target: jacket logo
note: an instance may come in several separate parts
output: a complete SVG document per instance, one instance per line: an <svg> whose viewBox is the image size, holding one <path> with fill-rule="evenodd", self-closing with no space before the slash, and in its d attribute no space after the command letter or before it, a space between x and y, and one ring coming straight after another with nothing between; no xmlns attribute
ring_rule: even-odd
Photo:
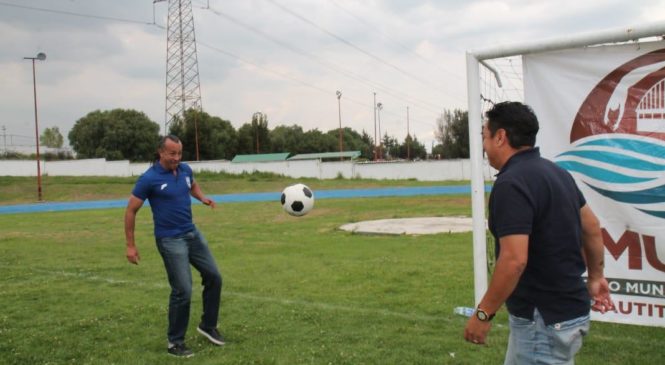
<svg viewBox="0 0 665 365"><path fill-rule="evenodd" d="M164 190L167 186L169 184L165 183L160 186L160 190Z"/></svg>

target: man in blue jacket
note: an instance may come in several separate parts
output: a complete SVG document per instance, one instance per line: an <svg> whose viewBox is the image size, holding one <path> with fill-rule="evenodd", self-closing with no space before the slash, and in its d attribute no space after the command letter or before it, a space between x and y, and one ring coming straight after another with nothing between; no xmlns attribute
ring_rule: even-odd
<svg viewBox="0 0 665 365"><path fill-rule="evenodd" d="M192 169L186 163L181 163L182 151L182 144L177 136L169 135L161 139L158 150L159 158L138 180L129 199L125 214L126 255L129 262L138 265L140 258L135 242L134 233L136 214L148 198L153 216L156 243L163 260L171 289L168 316L168 354L180 357L189 357L194 354L185 346L185 336L189 320L192 286L192 276L190 264L200 272L203 286L203 314L197 330L215 345L223 345L224 341L217 329L217 325L221 294L222 278L205 239L193 224L190 195L214 209L216 203L204 195L194 178Z"/></svg>
<svg viewBox="0 0 665 365"><path fill-rule="evenodd" d="M466 325L464 336L467 341L477 344L484 344L494 315L505 301L509 314L510 334L505 364L573 364L575 355L582 345L582 337L589 331L590 309L603 312L613 309L607 280L604 276L604 248L599 223L570 174L550 161L541 157L538 147L534 147L539 126L537 118L530 107L518 102L503 102L496 105L486 113L486 122L483 128L483 146L491 166L499 171L490 196L489 205L489 228L496 241L497 260L491 282L476 311ZM587 282L582 276L587 270Z"/></svg>

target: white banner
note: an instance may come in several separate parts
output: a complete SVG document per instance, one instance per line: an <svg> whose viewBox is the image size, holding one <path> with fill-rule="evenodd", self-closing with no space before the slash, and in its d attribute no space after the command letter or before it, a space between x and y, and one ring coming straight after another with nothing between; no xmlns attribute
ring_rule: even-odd
<svg viewBox="0 0 665 365"><path fill-rule="evenodd" d="M665 327L665 41L647 43L592 47L536 54L523 56L525 100L535 111L540 121L540 129L537 142L543 155L572 173L590 205L601 221L605 250L605 270L616 306L616 311L604 314L592 312L592 320Z"/></svg>

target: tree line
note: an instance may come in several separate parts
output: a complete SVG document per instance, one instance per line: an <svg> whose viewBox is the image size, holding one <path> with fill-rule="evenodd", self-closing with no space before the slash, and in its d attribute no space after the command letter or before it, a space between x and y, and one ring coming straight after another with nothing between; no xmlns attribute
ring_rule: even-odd
<svg viewBox="0 0 665 365"><path fill-rule="evenodd" d="M316 129L305 131L299 125L269 127L268 115L258 112L253 114L250 121L235 129L231 122L198 110L190 109L184 113L184 117L170 123L168 133L178 136L183 142L183 159L188 161L232 159L238 154L259 154L288 152L292 154L334 152L339 151L339 128L323 132ZM127 160L139 162L151 161L155 156L155 150L160 137L160 127L142 112L128 109L114 109L105 111L93 111L76 121L68 136L70 145L78 158L104 158L108 160ZM446 110L436 122L435 136L439 144L432 147L432 154L428 156L425 146L414 137L409 135L401 142L386 134L382 136L380 146L375 147L374 139L364 130L360 133L348 127L342 129L343 151L360 151L362 159L369 160L420 159L433 158L468 158L468 112L459 110L450 111ZM62 147L62 136L57 127L46 129L40 139L42 144L52 147Z"/></svg>

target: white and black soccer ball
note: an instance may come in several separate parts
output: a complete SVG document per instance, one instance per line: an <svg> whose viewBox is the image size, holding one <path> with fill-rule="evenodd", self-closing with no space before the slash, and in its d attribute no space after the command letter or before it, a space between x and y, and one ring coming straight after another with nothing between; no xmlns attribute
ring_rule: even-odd
<svg viewBox="0 0 665 365"><path fill-rule="evenodd" d="M295 216L302 216L308 213L314 207L314 195L311 189L303 184L299 183L286 187L281 194L281 203L284 210L289 214Z"/></svg>

